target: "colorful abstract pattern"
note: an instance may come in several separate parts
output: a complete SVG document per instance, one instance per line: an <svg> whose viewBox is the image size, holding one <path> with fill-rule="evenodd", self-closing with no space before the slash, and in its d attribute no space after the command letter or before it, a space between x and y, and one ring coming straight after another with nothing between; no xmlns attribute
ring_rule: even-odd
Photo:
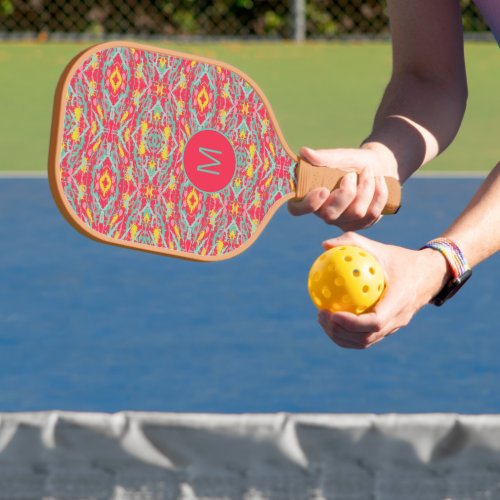
<svg viewBox="0 0 500 500"><path fill-rule="evenodd" d="M84 225L117 242L132 242L146 249L165 249L174 254L179 252L201 256L223 256L236 250L251 238L266 215L279 200L295 190L295 162L282 146L266 106L254 88L238 73L217 65L169 54L123 46L108 48L96 52L83 62L70 79L67 90L59 171L64 196L77 217ZM236 160L236 169L229 183L218 192L203 192L188 179L183 163L183 152L192 135L204 130L218 131L232 144Z"/></svg>

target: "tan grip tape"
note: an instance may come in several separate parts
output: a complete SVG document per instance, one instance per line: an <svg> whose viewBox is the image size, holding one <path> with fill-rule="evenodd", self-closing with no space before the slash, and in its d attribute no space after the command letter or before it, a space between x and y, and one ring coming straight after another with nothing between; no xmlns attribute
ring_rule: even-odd
<svg viewBox="0 0 500 500"><path fill-rule="evenodd" d="M332 191L339 186L341 179L348 171L335 168L320 166L314 166L299 157L297 172L297 178L296 199L299 200L304 198L307 194L313 190L321 187L325 187ZM386 215L396 213L400 207L401 201L401 187L399 182L396 178L390 177L385 177L388 190L388 199L382 213Z"/></svg>

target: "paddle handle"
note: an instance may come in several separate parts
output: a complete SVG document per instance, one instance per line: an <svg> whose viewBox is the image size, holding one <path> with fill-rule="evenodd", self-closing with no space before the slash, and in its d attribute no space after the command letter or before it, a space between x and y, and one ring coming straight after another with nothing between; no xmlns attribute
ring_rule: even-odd
<svg viewBox="0 0 500 500"><path fill-rule="evenodd" d="M299 158L297 169L297 176L296 199L300 200L305 197L308 193L317 188L325 187L332 191L338 187L343 176L347 173L346 170L322 166L314 166L301 158ZM384 177L388 188L388 199L382 213L386 215L398 213L401 203L401 186L398 180L392 177Z"/></svg>

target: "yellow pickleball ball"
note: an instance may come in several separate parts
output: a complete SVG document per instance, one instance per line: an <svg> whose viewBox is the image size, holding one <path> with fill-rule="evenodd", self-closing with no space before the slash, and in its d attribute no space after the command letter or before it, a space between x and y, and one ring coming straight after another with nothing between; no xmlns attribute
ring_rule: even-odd
<svg viewBox="0 0 500 500"><path fill-rule="evenodd" d="M312 266L308 278L308 290L314 304L320 309L325 309L333 312L346 311L358 314L368 312L377 302L385 289L385 279L383 269L375 257L365 250L355 246L341 246L329 249L319 256Z"/></svg>

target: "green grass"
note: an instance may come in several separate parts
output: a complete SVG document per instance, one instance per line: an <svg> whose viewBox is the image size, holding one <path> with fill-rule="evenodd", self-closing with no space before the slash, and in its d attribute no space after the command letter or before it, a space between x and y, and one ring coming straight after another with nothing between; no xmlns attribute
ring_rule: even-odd
<svg viewBox="0 0 500 500"><path fill-rule="evenodd" d="M356 147L370 130L372 118L391 70L390 45L385 43L310 43L303 45L288 43L209 43L188 45L170 44L170 48L208 56L228 62L240 68L256 81L264 91L272 105L287 141L295 151L302 145L314 147ZM40 171L46 168L53 94L59 76L67 62L86 45L66 44L5 43L0 45L0 171ZM497 139L500 128L498 93L497 85L500 80L500 66L498 62L498 49L494 43L469 43L466 48L470 95L467 112L462 128L453 145L439 158L425 168L437 170L488 170L499 158Z"/></svg>

